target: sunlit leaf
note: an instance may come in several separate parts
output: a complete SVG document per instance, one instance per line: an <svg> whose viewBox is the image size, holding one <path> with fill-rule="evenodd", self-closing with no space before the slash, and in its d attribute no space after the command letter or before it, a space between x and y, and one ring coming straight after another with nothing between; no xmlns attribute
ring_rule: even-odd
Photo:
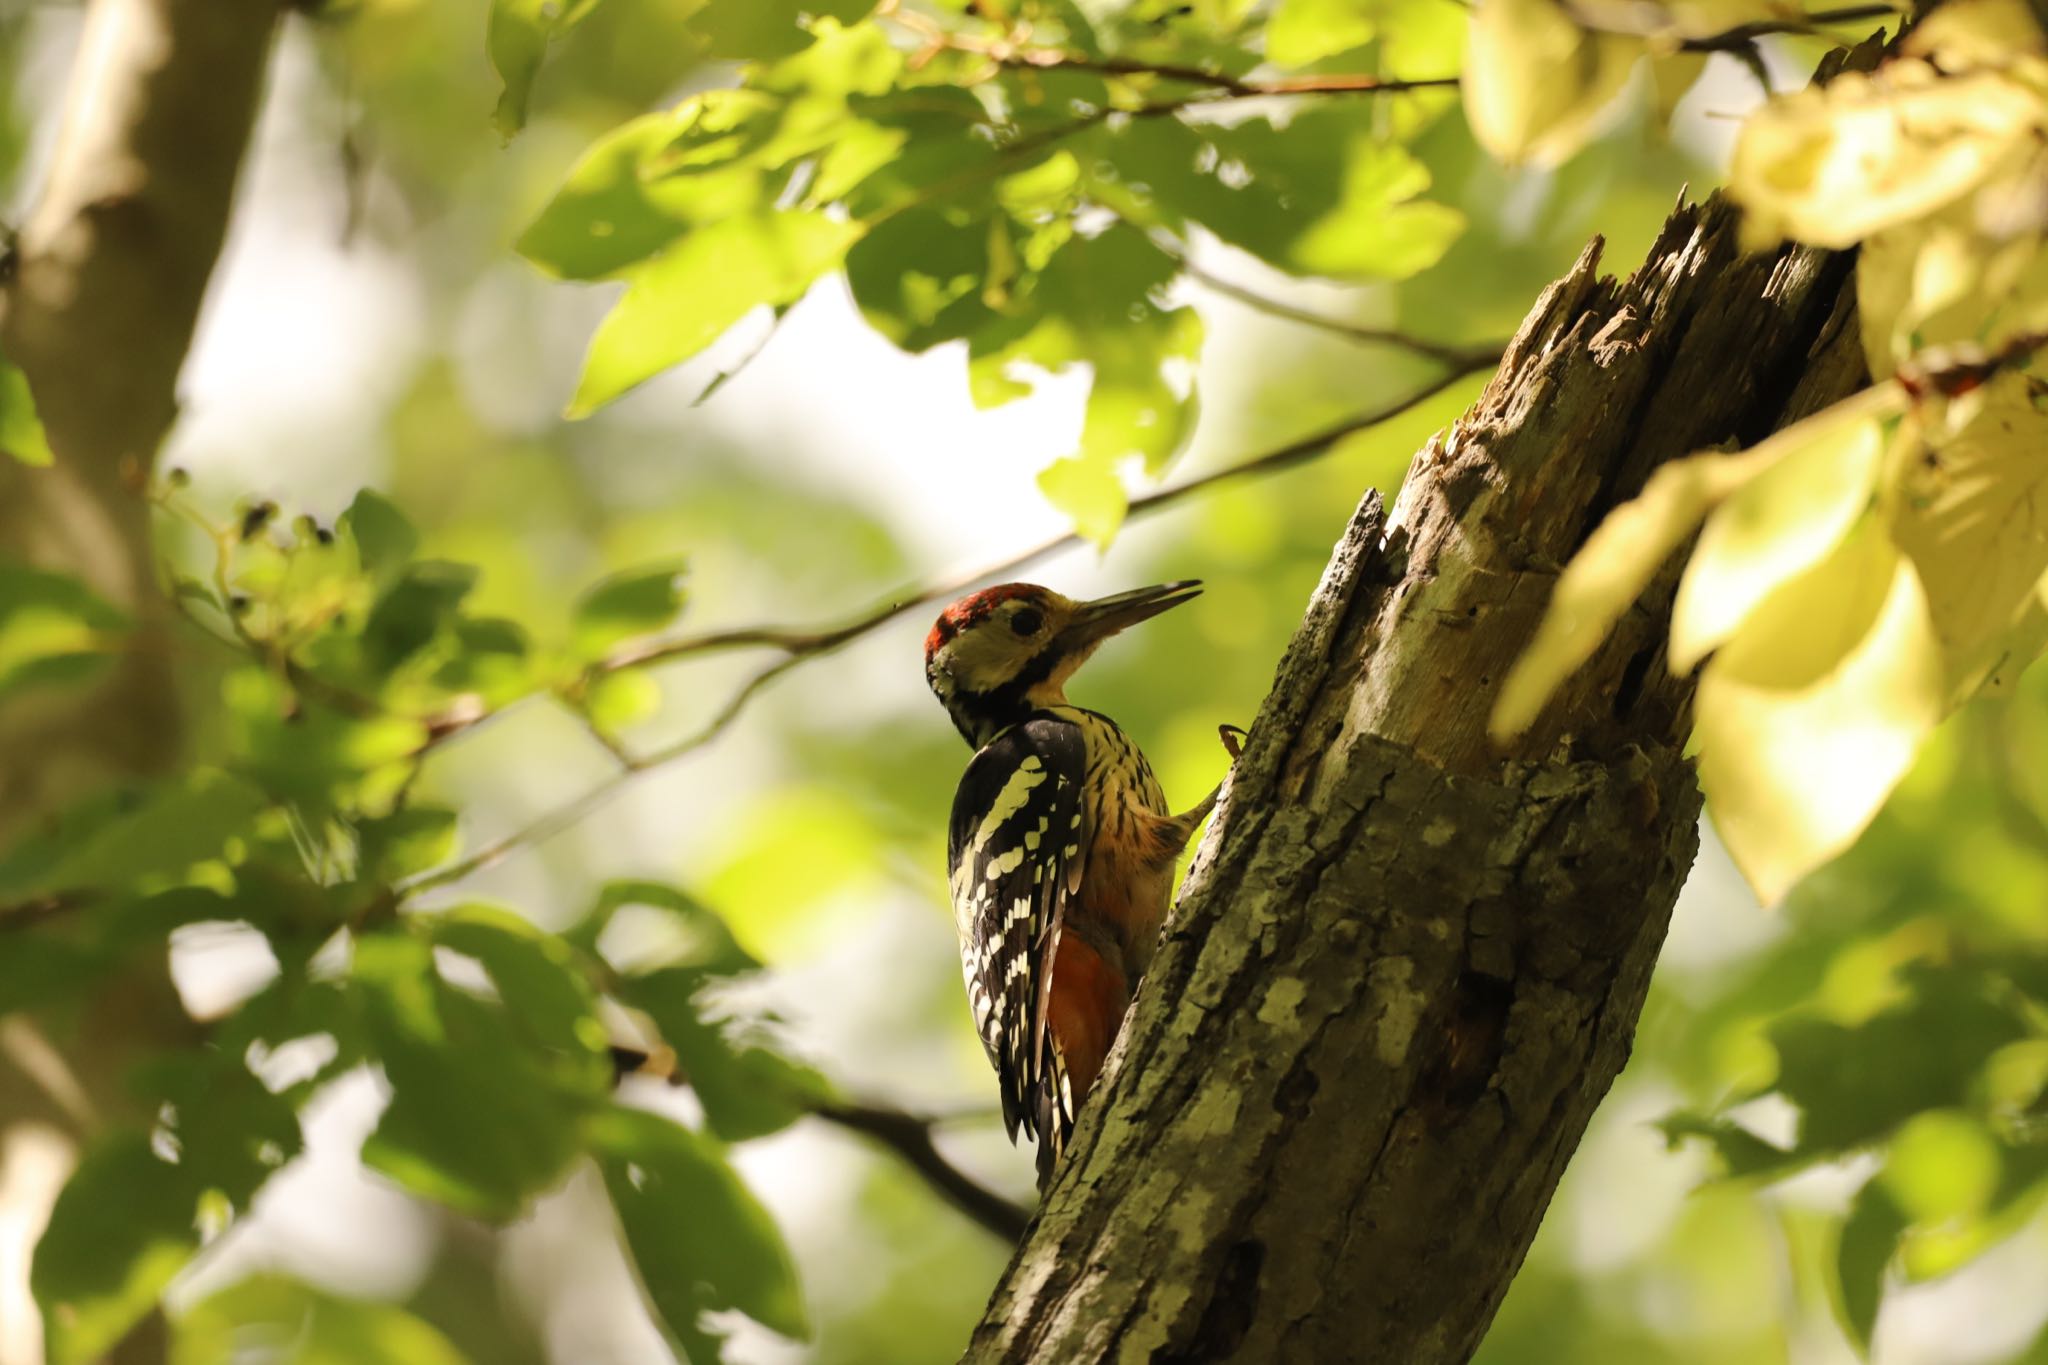
<svg viewBox="0 0 2048 1365"><path fill-rule="evenodd" d="M20 369L0 357L0 453L32 466L48 466L54 458L25 375Z"/></svg>
<svg viewBox="0 0 2048 1365"><path fill-rule="evenodd" d="M1380 6L1376 0L1280 0L1265 30L1266 57L1283 66L1301 66L1362 45L1374 37L1377 27L1374 19Z"/></svg>
<svg viewBox="0 0 2048 1365"><path fill-rule="evenodd" d="M2001 1162L1999 1144L1982 1119L1957 1109L1928 1109L1912 1117L1895 1133L1888 1147L1886 1165L1878 1177L1900 1211L1914 1222L1936 1225L1981 1214L1989 1205L1999 1186Z"/></svg>
<svg viewBox="0 0 2048 1365"><path fill-rule="evenodd" d="M1893 503L1892 534L1914 565L1925 588L1953 691L1973 690L1988 668L2029 662L2042 642L2015 628L2036 604L2036 587L2048 572L2048 526L2039 513L2048 503L2048 422L2028 377L2010 373L1994 381L1979 412L1951 439L1918 435L1917 423L1906 428L1912 452L1900 462L1900 495Z"/></svg>
<svg viewBox="0 0 2048 1365"><path fill-rule="evenodd" d="M1655 471L1640 496L1612 510L1561 574L1535 638L1511 668L1489 723L1490 733L1500 740L1525 731L1563 680L1590 658L1624 611L1642 593L1663 563L1692 533L1709 510L1787 457L1873 418L1891 414L1903 405L1903 395L1893 386L1877 386L1794 425L1739 455L1706 453L1671 462Z"/></svg>
<svg viewBox="0 0 2048 1365"><path fill-rule="evenodd" d="M1466 67L1461 85L1467 115L1477 142L1494 157L1508 163L1559 164L1583 146L1623 87L1644 47L1640 40L1585 30L1557 0L1478 0L1471 13Z"/></svg>
<svg viewBox="0 0 2048 1365"><path fill-rule="evenodd" d="M21 688L73 684L91 675L122 642L131 622L124 613L102 599L77 579L0 558L0 696Z"/></svg>
<svg viewBox="0 0 2048 1365"><path fill-rule="evenodd" d="M1766 245L1784 236L1820 246L1849 247L1875 231L1935 212L1980 186L2015 157L2029 152L2048 124L2048 96L2019 78L1994 70L1945 75L1923 60L1896 60L1872 74L1846 72L1827 84L1782 95L1744 121L1730 171L1730 191L1745 209L1744 238L1753 245Z"/></svg>
<svg viewBox="0 0 2048 1365"><path fill-rule="evenodd" d="M468 1359L439 1330L397 1305L338 1297L281 1275L255 1275L218 1292L179 1314L170 1365L216 1365L250 1356L266 1360L289 1360L294 1365L466 1365Z"/></svg>
<svg viewBox="0 0 2048 1365"><path fill-rule="evenodd" d="M814 211L755 212L693 231L633 273L626 292L600 326L591 343L578 389L567 415L583 417L656 374L698 353L755 308L795 302L818 276L837 266L862 231L858 224L834 220Z"/></svg>
<svg viewBox="0 0 2048 1365"><path fill-rule="evenodd" d="M1921 742L1944 713L1946 692L1939 646L1918 575L1873 520L1868 520L1826 559L1774 589L1708 664L1699 684L1695 715L1701 779L1717 829L1734 860L1762 901L1775 902L1798 877L1838 853L1859 834L1916 756Z"/></svg>
<svg viewBox="0 0 2048 1365"><path fill-rule="evenodd" d="M1230 126L1192 125L1177 119L1147 119L1106 127L1093 138L1106 160L1091 168L1095 190L1128 218L1184 232L1191 222L1283 269L1302 275L1354 279L1401 279L1434 265L1465 227L1462 213L1421 197L1432 182L1427 168L1383 133L1366 104L1326 103L1301 110L1281 128L1261 118Z"/></svg>
<svg viewBox="0 0 2048 1365"><path fill-rule="evenodd" d="M1050 503L1073 521L1075 532L1105 550L1121 527L1128 505L1128 495L1112 460L1090 457L1060 459L1037 475L1038 486Z"/></svg>
<svg viewBox="0 0 2048 1365"><path fill-rule="evenodd" d="M686 1347L706 1339L699 1319L706 1310L737 1309L784 1336L804 1338L809 1330L793 1264L772 1219L732 1171L717 1144L654 1114L616 1107L592 1120L592 1140L640 1282L661 1322Z"/></svg>
<svg viewBox="0 0 2048 1365"><path fill-rule="evenodd" d="M1689 672L1702 657L1725 641L1767 594L1786 580L1812 566L1836 546L1868 507L1885 439L1881 422L1873 416L1829 428L1763 471L1708 515L1674 601L1669 654L1673 672Z"/></svg>
<svg viewBox="0 0 2048 1365"><path fill-rule="evenodd" d="M449 861L454 854L459 825L454 810L414 805L362 823L357 827L363 861L383 881L393 883Z"/></svg>
<svg viewBox="0 0 2048 1365"><path fill-rule="evenodd" d="M2044 33L2041 15L2024 0L1949 0L1912 25L1900 40L1900 49L1908 55L1927 58L1949 71L2013 65L2015 58L2048 56L2048 33Z"/></svg>
<svg viewBox="0 0 2048 1365"><path fill-rule="evenodd" d="M606 734L615 735L653 716L659 709L662 698L660 684L644 668L605 670L589 681L582 694L582 706L591 723Z"/></svg>
<svg viewBox="0 0 2048 1365"><path fill-rule="evenodd" d="M486 36L487 49L503 88L492 117L501 135L509 138L525 124L531 88L550 43L561 36L594 9L599 0L492 0Z"/></svg>

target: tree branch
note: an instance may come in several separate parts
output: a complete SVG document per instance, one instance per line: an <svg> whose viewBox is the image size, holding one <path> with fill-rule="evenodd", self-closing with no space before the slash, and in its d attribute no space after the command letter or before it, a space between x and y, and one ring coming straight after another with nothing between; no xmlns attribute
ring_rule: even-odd
<svg viewBox="0 0 2048 1365"><path fill-rule="evenodd" d="M931 1139L935 1120L873 1105L834 1102L818 1106L811 1111L821 1119L867 1137L888 1148L927 1181L935 1191L965 1215L1004 1242L1016 1242L1029 1223L1030 1211L979 1184L940 1154Z"/></svg>
<svg viewBox="0 0 2048 1365"><path fill-rule="evenodd" d="M822 1100L808 1094L795 1097L813 1116L870 1139L893 1152L932 1187L936 1193L977 1224L1004 1241L1015 1242L1029 1222L1030 1211L980 1184L938 1153L931 1134L948 1120L942 1116L916 1115L888 1106L842 1099ZM657 1062L654 1056L641 1048L615 1044L609 1049L617 1077L652 1074L675 1084L688 1084L688 1077L674 1071L672 1052Z"/></svg>
<svg viewBox="0 0 2048 1365"><path fill-rule="evenodd" d="M1485 732L1495 693L1541 618L1556 572L1608 509L1635 493L1659 463L1731 439L1747 442L1864 384L1849 259L1800 247L1746 257L1732 207L1716 202L1676 212L1630 281L1599 279L1597 243L1538 303L1475 407L1420 453L1390 515L1369 496L1342 539L1247 742L1136 1002L1048 1194L968 1350L970 1363L1113 1359L1464 1362L1479 1343L1590 1115L1625 1060L1669 912L1692 859L1701 799L1683 749L1692 685L1663 662L1675 565L1510 751L1496 751Z"/></svg>
<svg viewBox="0 0 2048 1365"><path fill-rule="evenodd" d="M1080 539L1069 531L969 574L910 590L840 625L808 630L766 625L737 628L627 649L608 658L597 667L606 672L743 646L781 649L783 656L752 675L702 727L674 743L638 757L613 744L606 746L620 762L619 770L572 800L545 813L456 863L415 876L398 888L405 896L451 884L498 862L513 851L551 839L609 803L639 777L693 753L721 735L768 684L802 662L832 652L921 605L960 594L977 581L1014 572ZM1223 482L1281 471L1325 452L1341 439L1398 416L1494 362L1492 357L1471 357L1412 392L1375 409L1252 458L1131 500L1127 516L1144 516Z"/></svg>

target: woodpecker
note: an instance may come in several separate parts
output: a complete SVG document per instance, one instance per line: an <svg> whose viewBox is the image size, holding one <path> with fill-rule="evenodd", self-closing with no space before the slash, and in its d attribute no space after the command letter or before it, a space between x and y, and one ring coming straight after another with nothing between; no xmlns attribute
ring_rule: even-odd
<svg viewBox="0 0 2048 1365"><path fill-rule="evenodd" d="M925 641L927 681L974 752L955 795L949 830L949 884L972 1018L998 1077L1005 1128L1037 1138L1038 1181L1043 1189L1072 1131L1076 1111L1100 1072L1139 980L1151 962L1169 904L1173 866L1214 803L1216 791L1176 816L1143 753L1108 716L1068 703L1064 690L1070 677L1109 636L1198 596L1200 583L1191 580L1148 587L1094 601L1076 601L1036 584L1012 583L974 593L947 606Z"/></svg>

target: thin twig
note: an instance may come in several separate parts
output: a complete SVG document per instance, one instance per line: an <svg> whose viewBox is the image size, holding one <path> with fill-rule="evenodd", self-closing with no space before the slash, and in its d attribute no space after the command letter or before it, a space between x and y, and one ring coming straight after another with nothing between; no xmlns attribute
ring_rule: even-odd
<svg viewBox="0 0 2048 1365"><path fill-rule="evenodd" d="M548 840L610 802L639 777L694 752L719 736L766 685L801 662L831 652L922 605L960 593L977 581L1011 573L1081 539L1070 531L973 573L912 589L841 625L809 630L757 625L622 650L597 666L607 671L741 646L772 647L784 655L752 675L701 728L670 745L627 761L621 769L570 801L547 812L456 863L415 876L398 887L403 896L445 886L492 865L519 848ZM1248 460L1133 499L1126 517L1141 517L1205 489L1233 480L1276 472L1321 454L1341 439L1399 415L1495 362L1497 356L1471 357L1403 397Z"/></svg>
<svg viewBox="0 0 2048 1365"><path fill-rule="evenodd" d="M1030 1211L973 1180L938 1152L932 1140L933 1121L902 1112L860 1103L835 1102L818 1105L812 1111L817 1117L867 1137L890 1149L924 1178L941 1196L978 1224L1004 1241L1019 1241L1031 1218Z"/></svg>
<svg viewBox="0 0 2048 1365"><path fill-rule="evenodd" d="M1780 35L1813 35L1820 27L1899 16L1901 9L1894 4L1874 3L1813 12L1796 19L1761 21L1740 25L1720 33L1682 40L1680 50L1692 52L1740 52L1762 37Z"/></svg>
<svg viewBox="0 0 2048 1365"><path fill-rule="evenodd" d="M754 625L632 646L607 658L601 666L606 670L650 664L682 656L743 647L767 647L798 655L831 650L873 630L912 609L959 594L974 583L1016 571L1081 540L1079 534L1067 531L994 563L938 583L910 588L875 608L838 625L808 629L768 625ZM1142 517L1221 482L1273 472L1312 457L1344 437L1396 417L1470 375L1492 367L1499 359L1500 349L1475 348L1458 356L1454 365L1421 388L1376 408L1247 460L1130 500L1126 519Z"/></svg>
<svg viewBox="0 0 2048 1365"><path fill-rule="evenodd" d="M1355 73L1336 73L1254 80L1188 66L1112 58L1091 58L1081 54L1042 48L984 54L1002 66L1015 69L1065 69L1117 77L1150 76L1179 83L1198 85L1230 99L1244 99L1325 94L1398 94L1440 89L1456 89L1461 82L1458 76L1426 78L1387 78Z"/></svg>
<svg viewBox="0 0 2048 1365"><path fill-rule="evenodd" d="M1013 1242L1020 1238L1030 1218L1030 1211L980 1184L937 1151L932 1135L939 1128L961 1120L961 1115L918 1115L874 1103L800 1095L791 1097L818 1118L870 1138L891 1150L930 1184L939 1195L995 1236ZM609 1050L617 1079L636 1074L653 1076L673 1084L687 1084L689 1079L673 1070L674 1056L664 1046L661 1057L639 1047L614 1044ZM974 1117L992 1117L991 1110L976 1108Z"/></svg>

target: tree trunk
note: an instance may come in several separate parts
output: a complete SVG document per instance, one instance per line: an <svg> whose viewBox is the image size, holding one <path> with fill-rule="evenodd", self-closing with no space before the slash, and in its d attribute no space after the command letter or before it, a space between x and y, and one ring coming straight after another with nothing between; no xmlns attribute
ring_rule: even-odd
<svg viewBox="0 0 2048 1365"><path fill-rule="evenodd" d="M1850 258L1804 249L1740 256L1732 208L1713 201L1675 211L1641 269L1625 283L1597 277L1598 242L1543 295L1475 407L1418 455L1390 517L1369 493L1342 539L1266 700L1127 1027L1043 1209L1014 1258L965 1357L971 1361L1461 1362L1477 1348L1593 1110L1624 1063L1673 902L1693 860L1701 796L1683 756L1692 683L1665 666L1672 568L1522 739L1501 751L1484 728L1503 676L1534 630L1557 573L1609 508L1637 491L1658 463L1716 443L1747 443L1864 385Z"/></svg>
<svg viewBox="0 0 2048 1365"><path fill-rule="evenodd" d="M140 646L112 663L92 686L8 697L0 713L0 847L78 796L112 781L168 771L180 752L180 720L165 643L171 614L156 585L149 507L143 496L156 451L176 415L176 384L221 244L279 13L280 0L94 0L87 12L50 175L0 282L0 352L26 373L56 458L49 468L27 468L0 454L0 557L75 576L136 618ZM0 1225L9 1228L0 1264L22 1267L78 1144L101 1119L124 1109L128 1068L142 1050L174 1042L190 1029L161 959L101 989L62 1029L22 1017L0 1018ZM0 1365L38 1360L34 1315L25 1284L12 1271L0 1286ZM152 1319L118 1354L124 1361L162 1358L161 1319Z"/></svg>

